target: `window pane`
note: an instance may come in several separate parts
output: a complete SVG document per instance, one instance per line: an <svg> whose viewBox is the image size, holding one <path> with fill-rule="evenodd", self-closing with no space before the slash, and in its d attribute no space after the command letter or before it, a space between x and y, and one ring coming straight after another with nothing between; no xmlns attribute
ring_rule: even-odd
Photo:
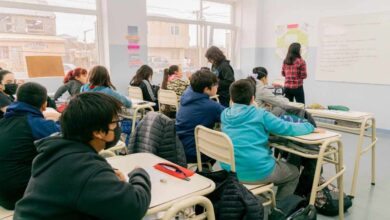
<svg viewBox="0 0 390 220"><path fill-rule="evenodd" d="M232 7L230 4L226 4L213 2L204 1L203 4L203 17L205 21L223 23L227 24L231 24L231 17Z"/></svg>
<svg viewBox="0 0 390 220"><path fill-rule="evenodd" d="M0 2L17 2L42 5L47 5L58 6L76 8L87 9L96 10L96 0L0 0Z"/></svg>
<svg viewBox="0 0 390 220"><path fill-rule="evenodd" d="M40 55L50 56L51 55L62 56L65 71L78 66L87 68L98 63L98 59L96 35L96 16L38 11L24 10L5 8L0 8L0 67L15 72L18 78L27 78L27 74L25 60L25 56ZM77 25L73 22L77 20Z"/></svg>
<svg viewBox="0 0 390 220"><path fill-rule="evenodd" d="M199 68L199 61L198 32L197 25L192 24L174 23L155 21L148 21L148 63L153 69L155 73L153 77L153 82L159 85L162 81L164 68L167 68L171 65L181 65L183 72L190 71L192 72ZM175 34L171 34L173 30Z"/></svg>
<svg viewBox="0 0 390 220"><path fill-rule="evenodd" d="M184 19L194 20L198 20L200 15L200 0L147 0L147 15L152 16L158 16L175 18Z"/></svg>
<svg viewBox="0 0 390 220"><path fill-rule="evenodd" d="M232 46L233 42L232 35L232 31L228 29L218 29L214 28L216 29L212 29L212 39L209 46L213 45L216 46L223 51L228 60L232 58Z"/></svg>

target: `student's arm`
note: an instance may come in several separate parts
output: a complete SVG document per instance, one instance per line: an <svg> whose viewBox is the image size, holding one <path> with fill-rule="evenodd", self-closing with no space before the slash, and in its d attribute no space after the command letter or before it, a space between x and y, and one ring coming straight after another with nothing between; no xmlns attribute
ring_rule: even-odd
<svg viewBox="0 0 390 220"><path fill-rule="evenodd" d="M224 106L214 101L211 101L215 103L216 114L215 123L220 122L221 120L221 115L222 111L226 108Z"/></svg>
<svg viewBox="0 0 390 220"><path fill-rule="evenodd" d="M151 185L148 174L142 169L138 168L132 172L132 176L130 176L129 183L124 182L119 180L114 171L105 169L100 170L91 175L80 191L80 195L77 201L76 200L77 209L82 212L100 219L131 219L138 220L143 218L150 204L151 198Z"/></svg>
<svg viewBox="0 0 390 220"><path fill-rule="evenodd" d="M34 140L38 140L49 136L54 133L59 132L60 132L60 125L51 120L47 120L43 118L37 117L33 117L29 116L28 118L28 122L32 131L32 133Z"/></svg>
<svg viewBox="0 0 390 220"><path fill-rule="evenodd" d="M306 64L304 60L302 58L302 61L298 68L299 68L298 75L299 73L299 78L302 79L306 79L307 77L307 73Z"/></svg>
<svg viewBox="0 0 390 220"><path fill-rule="evenodd" d="M272 93L271 90L265 87L259 87L259 85L256 89L256 100L259 100L268 104L270 104L274 106L280 106L288 104L288 99L283 96L277 96Z"/></svg>
<svg viewBox="0 0 390 220"><path fill-rule="evenodd" d="M131 99L129 99L125 96L119 93L118 92L111 89L107 89L107 93L112 96L116 98L119 101L127 108L131 108L132 104L130 100Z"/></svg>
<svg viewBox="0 0 390 220"><path fill-rule="evenodd" d="M62 96L64 92L65 94L66 90L67 92L69 88L68 89L68 84L66 84L68 83L64 84L58 88L54 96L54 100L56 100Z"/></svg>
<svg viewBox="0 0 390 220"><path fill-rule="evenodd" d="M285 64L283 64L281 74L282 72L282 76L285 77L285 71L284 70Z"/></svg>
<svg viewBox="0 0 390 220"><path fill-rule="evenodd" d="M141 91L142 89L143 97L145 101L156 102L157 100L156 96L154 94L152 87L150 83L146 82L143 81L140 85Z"/></svg>
<svg viewBox="0 0 390 220"><path fill-rule="evenodd" d="M8 106L5 106L1 108L0 109L3 113L5 113Z"/></svg>
<svg viewBox="0 0 390 220"><path fill-rule="evenodd" d="M264 119L264 125L267 130L271 133L281 135L292 136L296 136L308 134L314 131L314 126L308 122L304 123L294 123L285 121L275 116L271 113L263 110L259 110L264 112L263 121Z"/></svg>

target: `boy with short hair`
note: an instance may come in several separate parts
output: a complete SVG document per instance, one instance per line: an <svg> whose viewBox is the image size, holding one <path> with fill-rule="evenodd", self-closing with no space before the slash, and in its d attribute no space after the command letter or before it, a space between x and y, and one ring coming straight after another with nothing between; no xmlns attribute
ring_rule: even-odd
<svg viewBox="0 0 390 220"><path fill-rule="evenodd" d="M294 193L296 187L299 179L299 171L295 166L283 161L276 161L268 145L268 141L269 133L292 136L304 135L312 132L316 129L309 123L293 123L284 121L278 118L271 113L251 105L254 101L254 88L248 79L242 79L233 83L230 88L230 95L234 105L224 110L221 115L222 131L228 135L233 142L236 166L236 170L239 180L246 183L273 183L279 188L276 196L277 200L282 199L289 195ZM222 169L230 170L230 166L221 162Z"/></svg>
<svg viewBox="0 0 390 220"><path fill-rule="evenodd" d="M61 125L63 137L55 136L41 140L36 144L39 154L34 160L32 170L32 175L23 198L17 203L14 216L14 220L57 219L55 220L68 219L142 219L149 207L151 199L151 185L148 174L141 168L137 168L128 174L130 182L126 182L124 176L118 171L114 170L98 152L113 146L118 142L121 132L118 122L122 104L115 98L102 93L86 92L75 96L69 103L61 118Z"/></svg>
<svg viewBox="0 0 390 220"><path fill-rule="evenodd" d="M46 120L42 113L46 108L47 92L46 88L39 84L31 81L20 86L17 92L17 101L9 105L3 118L0 122L0 205L8 209L14 209L15 204L23 195L31 175L31 168L33 159L37 155L37 151L34 145L34 141L38 140L60 131L59 127L54 121Z"/></svg>
<svg viewBox="0 0 390 220"><path fill-rule="evenodd" d="M216 122L220 122L220 115L224 108L222 105L210 99L210 96L215 96L218 88L218 79L213 73L203 68L192 75L190 81L190 85L181 97L179 109L176 116L176 131L184 147L187 160L188 163L194 163L197 161L196 156L196 151L194 133L195 128L198 124L212 129Z"/></svg>

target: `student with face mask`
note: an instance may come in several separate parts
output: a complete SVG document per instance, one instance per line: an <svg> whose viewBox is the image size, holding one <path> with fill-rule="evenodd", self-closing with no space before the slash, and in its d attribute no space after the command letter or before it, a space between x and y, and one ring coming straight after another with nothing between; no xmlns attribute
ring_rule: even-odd
<svg viewBox="0 0 390 220"><path fill-rule="evenodd" d="M142 219L149 207L151 199L151 185L148 174L141 168L137 168L128 174L130 180L126 181L122 173L112 168L105 159L98 154L101 150L114 146L119 141L121 130L119 124L119 115L122 105L115 97L98 92L85 92L77 95L71 99L68 106L62 114L61 121L62 136L53 136L39 141L36 145L39 152L33 163L30 180L23 198L17 203L14 216L14 220L63 219Z"/></svg>
<svg viewBox="0 0 390 220"><path fill-rule="evenodd" d="M6 111L7 106L11 104L15 99L14 96L16 92L18 86L15 82L15 78L13 73L7 70L0 70L0 118L3 118L3 116Z"/></svg>

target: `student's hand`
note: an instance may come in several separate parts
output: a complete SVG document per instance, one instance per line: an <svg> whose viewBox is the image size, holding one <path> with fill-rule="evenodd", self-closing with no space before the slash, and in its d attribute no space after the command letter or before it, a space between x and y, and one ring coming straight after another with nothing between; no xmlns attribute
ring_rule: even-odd
<svg viewBox="0 0 390 220"><path fill-rule="evenodd" d="M126 180L125 176L122 172L117 169L114 169L114 171L116 175L120 181L126 182Z"/></svg>
<svg viewBox="0 0 390 220"><path fill-rule="evenodd" d="M312 132L315 133L324 133L327 131L324 129L318 128L314 128L316 129Z"/></svg>

